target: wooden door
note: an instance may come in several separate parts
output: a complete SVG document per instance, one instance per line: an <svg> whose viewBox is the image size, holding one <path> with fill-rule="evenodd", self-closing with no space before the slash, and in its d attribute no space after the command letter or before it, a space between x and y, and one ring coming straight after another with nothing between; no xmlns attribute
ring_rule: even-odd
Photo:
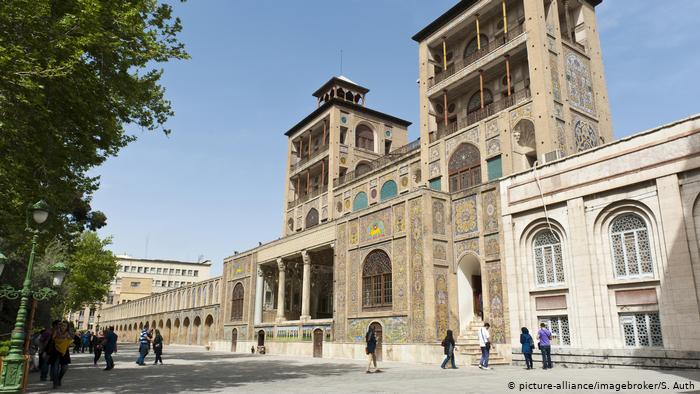
<svg viewBox="0 0 700 394"><path fill-rule="evenodd" d="M260 330L258 333L258 346L264 346L265 337L265 333L264 330Z"/></svg>
<svg viewBox="0 0 700 394"><path fill-rule="evenodd" d="M473 275L472 277L473 303L473 307L474 315L483 321L483 298L481 276L479 275Z"/></svg>
<svg viewBox="0 0 700 394"><path fill-rule="evenodd" d="M381 361L382 359L382 345L383 341L382 328L381 324L377 322L375 322L370 325L370 327L374 328L375 333L377 341L376 350L375 349L375 354L377 361Z"/></svg>
<svg viewBox="0 0 700 394"><path fill-rule="evenodd" d="M313 357L320 358L322 358L323 354L323 349L322 351L323 343L323 330L319 329L315 329L313 333Z"/></svg>
<svg viewBox="0 0 700 394"><path fill-rule="evenodd" d="M235 327L232 331L231 350L232 352L236 352L237 342L237 337L238 333L236 328Z"/></svg>

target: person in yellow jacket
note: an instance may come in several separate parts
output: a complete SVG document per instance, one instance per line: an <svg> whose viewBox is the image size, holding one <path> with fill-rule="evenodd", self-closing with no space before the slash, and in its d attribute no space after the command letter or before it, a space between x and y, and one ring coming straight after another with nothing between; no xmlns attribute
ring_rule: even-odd
<svg viewBox="0 0 700 394"><path fill-rule="evenodd" d="M49 360L49 364L51 367L51 380L52 378L54 388L61 386L61 381L67 370L68 366L71 362L69 349L73 339L72 333L68 330L68 322L64 321L58 324L58 329L53 333L52 340L52 344L50 344Z"/></svg>

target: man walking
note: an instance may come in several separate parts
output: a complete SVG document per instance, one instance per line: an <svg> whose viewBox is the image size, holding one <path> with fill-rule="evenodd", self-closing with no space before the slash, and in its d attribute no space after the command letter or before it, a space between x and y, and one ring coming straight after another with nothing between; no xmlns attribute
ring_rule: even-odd
<svg viewBox="0 0 700 394"><path fill-rule="evenodd" d="M479 368L487 370L489 369L488 365L490 349L491 346L490 341L490 335L489 331L490 325L489 323L485 323L483 327L479 329L478 334L479 343L482 355L479 364Z"/></svg>
<svg viewBox="0 0 700 394"><path fill-rule="evenodd" d="M540 324L540 328L537 335L539 343L539 347L541 351L543 364L543 369L552 369L551 352L551 344L550 340L552 335L550 330L547 328L544 322Z"/></svg>
<svg viewBox="0 0 700 394"><path fill-rule="evenodd" d="M104 337L103 345L103 349L105 357L106 365L105 372L114 368L114 362L112 357L112 353L117 353L117 345L118 335L114 331L114 327L110 326L107 331Z"/></svg>
<svg viewBox="0 0 700 394"><path fill-rule="evenodd" d="M139 341L139 356L136 362L137 364L142 366L145 365L145 358L150 348L150 341L151 335L148 330L148 325L142 329L140 334Z"/></svg>

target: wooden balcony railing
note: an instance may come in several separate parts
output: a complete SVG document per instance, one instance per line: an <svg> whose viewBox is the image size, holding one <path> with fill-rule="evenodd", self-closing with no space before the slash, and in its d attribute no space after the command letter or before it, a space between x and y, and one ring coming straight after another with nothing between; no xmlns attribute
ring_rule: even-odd
<svg viewBox="0 0 700 394"><path fill-rule="evenodd" d="M459 130L467 127L472 124L476 123L505 109L515 105L530 98L530 89L526 88L487 105L483 108L468 113L460 114L455 122L450 123L445 126L444 123L438 123L437 131L430 134L430 141L431 143L454 133Z"/></svg>
<svg viewBox="0 0 700 394"><path fill-rule="evenodd" d="M336 188L340 186L364 175L376 169L384 167L391 163L396 161L407 154L412 152L420 148L420 139L416 139L416 140L370 162L369 164L369 168L359 172L353 171L348 172L338 178L334 179L334 187Z"/></svg>
<svg viewBox="0 0 700 394"><path fill-rule="evenodd" d="M523 33L523 24L514 27L503 37L496 38L484 46L479 50L462 59L455 60L452 64L448 65L447 69L436 73L433 79L429 81L429 88L442 81L473 63L511 41L516 37Z"/></svg>
<svg viewBox="0 0 700 394"><path fill-rule="evenodd" d="M328 191L328 185L324 185L323 187L318 187L312 190L307 194L303 195L295 200L288 202L288 209L303 203L320 195Z"/></svg>
<svg viewBox="0 0 700 394"><path fill-rule="evenodd" d="M329 145L322 145L313 152L308 156L303 157L298 161L296 163L292 163L290 167L291 171L296 171L304 165L317 157L327 153L329 149Z"/></svg>

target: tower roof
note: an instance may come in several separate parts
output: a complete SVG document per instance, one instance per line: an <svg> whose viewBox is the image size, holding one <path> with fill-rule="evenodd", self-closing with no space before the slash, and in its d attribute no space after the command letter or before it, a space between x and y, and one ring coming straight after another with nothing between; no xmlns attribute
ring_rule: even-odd
<svg viewBox="0 0 700 394"><path fill-rule="evenodd" d="M362 94L366 94L370 90L358 84L346 77L341 75L342 76L334 76L325 83L318 89L313 94L314 97L320 97L324 94L334 85L344 87L348 89L351 89Z"/></svg>

